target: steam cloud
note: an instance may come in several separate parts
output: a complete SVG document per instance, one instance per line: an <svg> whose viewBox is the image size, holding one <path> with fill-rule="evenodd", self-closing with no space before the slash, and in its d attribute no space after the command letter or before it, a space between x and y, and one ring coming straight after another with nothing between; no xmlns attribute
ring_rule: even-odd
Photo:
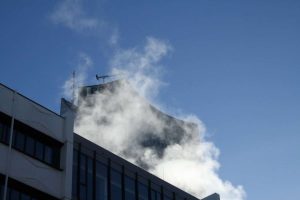
<svg viewBox="0 0 300 200"><path fill-rule="evenodd" d="M143 48L119 49L111 59L111 74L122 74L123 77L131 77L126 80L115 81L110 87L102 92L89 97L80 103L75 126L75 132L122 157L186 191L193 194L199 198L202 198L215 192L219 193L222 200L241 200L245 199L245 193L242 186L234 186L231 182L222 180L217 173L220 166L218 159L219 151L212 142L205 140L205 128L202 122L196 116L178 117L184 120L179 120L162 113L148 103L148 100L154 101L161 85L160 76L162 69L159 64L162 58L168 54L172 48L166 42L153 38L147 38L146 44ZM91 61L79 66L89 66ZM65 85L66 90L70 85L67 81Z"/></svg>

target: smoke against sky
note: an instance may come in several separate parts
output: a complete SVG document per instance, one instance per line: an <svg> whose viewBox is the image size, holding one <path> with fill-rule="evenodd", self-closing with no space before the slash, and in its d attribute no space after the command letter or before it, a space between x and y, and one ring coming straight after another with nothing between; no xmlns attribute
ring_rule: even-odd
<svg viewBox="0 0 300 200"><path fill-rule="evenodd" d="M123 79L115 83L113 93L109 90L97 94L80 103L75 124L75 132L100 145L156 175L186 191L191 193L200 198L207 196L215 192L219 193L222 200L245 200L245 192L242 186L235 186L229 181L220 179L218 172L220 165L218 161L219 151L213 143L206 140L204 124L196 116L187 115L179 120L173 118L162 113L149 104L155 101L155 99L163 82L160 74L165 70L160 64L161 60L173 50L168 42L152 37L147 37L143 48L136 47L128 49L117 48L111 57L110 64L112 74L121 74ZM54 23L59 23L75 31L89 30L98 24L96 19L88 17L80 6L80 0L73 1L67 0L59 5L54 12L52 19ZM81 53L78 74L77 86L83 84L86 77L88 77L87 68L92 65L92 59L87 55ZM68 79L65 83L63 89L69 97L72 79ZM119 35L116 31L108 42L117 45Z"/></svg>

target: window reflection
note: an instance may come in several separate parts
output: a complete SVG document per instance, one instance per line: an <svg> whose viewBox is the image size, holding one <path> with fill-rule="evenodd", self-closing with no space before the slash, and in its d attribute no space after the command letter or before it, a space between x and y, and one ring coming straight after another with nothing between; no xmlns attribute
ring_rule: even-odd
<svg viewBox="0 0 300 200"><path fill-rule="evenodd" d="M151 190L151 200L160 200L161 198L161 193L157 191L153 190Z"/></svg>
<svg viewBox="0 0 300 200"><path fill-rule="evenodd" d="M99 162L96 162L96 200L107 200L107 166Z"/></svg>
<svg viewBox="0 0 300 200"><path fill-rule="evenodd" d="M138 188L139 200L148 200L148 187L145 185L141 183L138 183Z"/></svg>
<svg viewBox="0 0 300 200"><path fill-rule="evenodd" d="M111 169L111 200L120 200L122 198L121 181L121 173L113 169Z"/></svg>
<svg viewBox="0 0 300 200"><path fill-rule="evenodd" d="M125 200L135 200L135 183L134 179L131 178L127 176L125 176L125 181L124 179L125 185Z"/></svg>
<svg viewBox="0 0 300 200"><path fill-rule="evenodd" d="M172 200L172 198L170 196L164 195L164 200Z"/></svg>

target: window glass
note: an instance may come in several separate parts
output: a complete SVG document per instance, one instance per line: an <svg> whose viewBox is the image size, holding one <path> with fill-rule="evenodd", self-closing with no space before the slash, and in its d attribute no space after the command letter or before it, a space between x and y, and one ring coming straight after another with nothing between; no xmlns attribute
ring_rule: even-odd
<svg viewBox="0 0 300 200"><path fill-rule="evenodd" d="M43 160L44 150L44 146L41 142L37 141L36 140L35 149L35 154L36 158L41 159L39 160Z"/></svg>
<svg viewBox="0 0 300 200"><path fill-rule="evenodd" d="M86 178L87 180L86 175L86 171L87 157L83 154L81 154L80 157L80 184L84 184L85 186L86 182Z"/></svg>
<svg viewBox="0 0 300 200"><path fill-rule="evenodd" d="M112 169L111 172L111 200L120 200L122 198L121 183L121 173Z"/></svg>
<svg viewBox="0 0 300 200"><path fill-rule="evenodd" d="M30 200L30 196L26 194L21 194L21 200Z"/></svg>
<svg viewBox="0 0 300 200"><path fill-rule="evenodd" d="M93 184L93 162L92 158L88 157L87 168L87 197L88 199L92 199L93 193L93 187L94 189Z"/></svg>
<svg viewBox="0 0 300 200"><path fill-rule="evenodd" d="M78 159L77 160L78 156L78 151L76 150L74 150L73 155L73 169L72 174L73 172L72 179L72 192L73 198L74 200L77 196L77 183L78 183L77 179L78 175L77 177L78 169L78 163L77 165Z"/></svg>
<svg viewBox="0 0 300 200"><path fill-rule="evenodd" d="M151 200L160 200L161 198L161 193L155 190L151 190Z"/></svg>
<svg viewBox="0 0 300 200"><path fill-rule="evenodd" d="M86 193L87 195L86 190L86 186L82 185L80 185L80 200L87 200L87 199L86 196L87 198Z"/></svg>
<svg viewBox="0 0 300 200"><path fill-rule="evenodd" d="M107 166L99 162L96 162L96 200L107 200Z"/></svg>
<svg viewBox="0 0 300 200"><path fill-rule="evenodd" d="M142 200L148 200L148 187L145 185L139 182L138 185L138 189L139 199Z"/></svg>
<svg viewBox="0 0 300 200"><path fill-rule="evenodd" d="M12 146L15 147L16 147L17 137L18 137L18 133L15 129L13 132L13 137Z"/></svg>
<svg viewBox="0 0 300 200"><path fill-rule="evenodd" d="M32 137L28 136L26 138L25 152L30 155L33 156L34 154L34 141Z"/></svg>
<svg viewBox="0 0 300 200"><path fill-rule="evenodd" d="M125 200L135 200L135 183L134 179L131 178L127 176L125 176Z"/></svg>
<svg viewBox="0 0 300 200"><path fill-rule="evenodd" d="M4 141L4 123L3 125L0 121L0 141Z"/></svg>
<svg viewBox="0 0 300 200"><path fill-rule="evenodd" d="M20 193L17 191L13 189L10 189L10 191L9 200L19 200Z"/></svg>
<svg viewBox="0 0 300 200"><path fill-rule="evenodd" d="M19 150L24 151L25 141L25 135L23 133L19 132L16 131L15 134L16 138L15 136L15 142L14 140L15 146L15 148Z"/></svg>
<svg viewBox="0 0 300 200"><path fill-rule="evenodd" d="M164 200L172 200L172 198L166 195L164 195Z"/></svg>
<svg viewBox="0 0 300 200"><path fill-rule="evenodd" d="M45 144L44 158L45 162L50 164L53 163L53 149L46 145Z"/></svg>
<svg viewBox="0 0 300 200"><path fill-rule="evenodd" d="M0 122L0 141L1 141L7 144L9 143L9 138L10 130L9 126L5 124Z"/></svg>
<svg viewBox="0 0 300 200"><path fill-rule="evenodd" d="M2 200L3 196L3 194L4 190L3 192L4 188L2 184L1 186L2 183L0 183L0 199Z"/></svg>
<svg viewBox="0 0 300 200"><path fill-rule="evenodd" d="M3 128L4 132L4 141L7 145L9 142L10 130L11 130L9 126L8 125L4 125L4 130Z"/></svg>

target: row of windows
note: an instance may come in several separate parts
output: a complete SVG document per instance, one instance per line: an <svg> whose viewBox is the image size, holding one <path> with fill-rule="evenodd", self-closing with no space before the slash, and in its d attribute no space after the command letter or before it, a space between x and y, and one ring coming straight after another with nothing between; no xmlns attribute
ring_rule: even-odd
<svg viewBox="0 0 300 200"><path fill-rule="evenodd" d="M82 153L75 149L74 148L73 169L73 200L171 200L175 198L175 195L171 192L161 192L162 188L157 185L153 186L154 184L147 181L148 180L141 181L139 177L134 178L127 175L119 171L123 170L117 170L111 167L110 168L110 164L107 165ZM178 196L175 199L179 199Z"/></svg>
<svg viewBox="0 0 300 200"><path fill-rule="evenodd" d="M9 178L8 181L7 191L6 194L6 199L4 200L58 200L58 199L45 193L35 189L18 181L14 179ZM4 177L1 173L0 175L0 200L3 200L4 196Z"/></svg>
<svg viewBox="0 0 300 200"><path fill-rule="evenodd" d="M7 189L7 193L6 200L40 200L38 199L33 197L26 193L24 193L14 189L8 187ZM2 184L0 187L1 196L0 198L1 200L3 199L4 187Z"/></svg>
<svg viewBox="0 0 300 200"><path fill-rule="evenodd" d="M47 164L56 168L59 168L60 154L60 147L56 144L54 145L49 142L45 142L44 140L40 139L43 134L21 123L16 121L13 133L13 140L12 147L17 150L21 151L23 153L43 162ZM7 145L9 144L10 132L10 125L7 120L3 120L3 116L0 120L0 142L1 142ZM39 138L34 137L34 136L38 136Z"/></svg>

